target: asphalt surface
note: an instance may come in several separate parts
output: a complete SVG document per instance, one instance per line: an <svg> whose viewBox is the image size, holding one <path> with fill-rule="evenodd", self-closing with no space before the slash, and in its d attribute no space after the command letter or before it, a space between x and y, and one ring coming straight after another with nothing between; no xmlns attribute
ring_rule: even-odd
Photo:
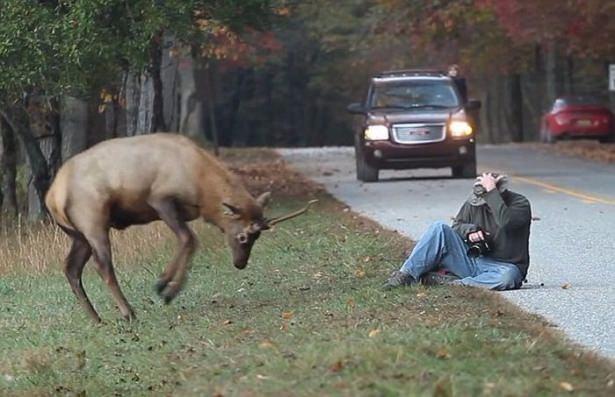
<svg viewBox="0 0 615 397"><path fill-rule="evenodd" d="M521 290L503 292L506 297L523 308L543 316L563 330L572 341L608 357L615 358L615 166L541 152L516 145L479 146L478 161L479 172L490 170L504 172L511 176L511 189L523 194L530 200L534 218L531 231L530 246L531 263L527 282ZM364 184L355 179L353 148L345 148L283 149L278 150L294 168L310 178L323 184L330 192L357 212L372 218L385 226L417 240L429 224L437 220L450 221L471 191L472 180L450 178L450 169L426 169L402 171L381 171L381 182Z"/></svg>

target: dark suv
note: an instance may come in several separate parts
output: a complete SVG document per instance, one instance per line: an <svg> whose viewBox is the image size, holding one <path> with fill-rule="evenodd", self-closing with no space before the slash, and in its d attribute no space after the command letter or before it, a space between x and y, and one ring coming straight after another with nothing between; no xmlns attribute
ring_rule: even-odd
<svg viewBox="0 0 615 397"><path fill-rule="evenodd" d="M382 73L372 77L365 102L348 105L348 112L364 115L363 121L355 134L355 146L357 179L367 182L378 181L379 169L439 168L452 167L453 177L472 178L476 176L475 136L477 130L477 112L481 105L479 101L465 101L460 92L458 83L442 72L419 70L401 70Z"/></svg>

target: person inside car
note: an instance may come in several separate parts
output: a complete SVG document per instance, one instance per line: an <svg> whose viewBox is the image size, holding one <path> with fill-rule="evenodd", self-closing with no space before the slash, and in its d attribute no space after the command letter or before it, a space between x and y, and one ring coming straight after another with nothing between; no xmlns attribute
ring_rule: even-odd
<svg viewBox="0 0 615 397"><path fill-rule="evenodd" d="M531 209L529 201L521 194L508 190L508 177L492 173L484 173L476 179L471 196L462 206L451 227L441 221L433 223L420 239L407 259L398 271L394 271L384 285L385 289L415 284L421 282L425 284L453 284L480 287L493 290L519 289L526 276L529 265L529 241L531 218Z"/></svg>

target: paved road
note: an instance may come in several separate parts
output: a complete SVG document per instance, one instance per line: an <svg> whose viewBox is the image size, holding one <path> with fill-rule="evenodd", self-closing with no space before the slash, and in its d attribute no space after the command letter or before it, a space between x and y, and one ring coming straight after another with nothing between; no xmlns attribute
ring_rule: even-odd
<svg viewBox="0 0 615 397"><path fill-rule="evenodd" d="M571 339L606 356L615 357L615 167L532 150L514 145L480 146L478 154L479 171L495 170L512 175L511 189L526 195L532 204L533 214L537 218L532 225L530 246L531 264L527 283L523 289L503 293L511 300L526 309L544 316L565 331ZM451 179L448 169L401 171L386 171L381 173L381 183L363 184L355 180L353 148L327 148L323 149L281 149L281 153L291 165L309 177L324 184L329 191L356 211L369 217L416 240L430 223L437 220L450 220L470 193L471 181Z"/></svg>

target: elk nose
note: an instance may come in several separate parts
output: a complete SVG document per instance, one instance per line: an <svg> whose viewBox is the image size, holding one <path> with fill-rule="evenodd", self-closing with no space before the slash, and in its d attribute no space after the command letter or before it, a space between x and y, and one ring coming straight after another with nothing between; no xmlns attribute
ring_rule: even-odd
<svg viewBox="0 0 615 397"><path fill-rule="evenodd" d="M244 259L240 260L236 260L233 262L234 266L238 269L242 269L246 268L247 264L247 260L243 260Z"/></svg>

